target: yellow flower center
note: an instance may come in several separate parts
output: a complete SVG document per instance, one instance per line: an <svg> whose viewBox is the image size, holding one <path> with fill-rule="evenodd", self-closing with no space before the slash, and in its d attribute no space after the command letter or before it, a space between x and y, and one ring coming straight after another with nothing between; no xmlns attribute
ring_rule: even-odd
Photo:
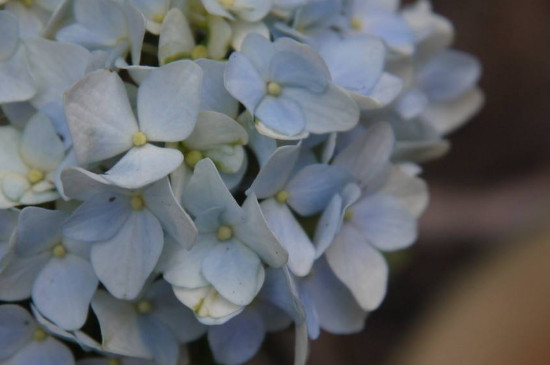
<svg viewBox="0 0 550 365"><path fill-rule="evenodd" d="M278 192L275 197L278 202L282 204L286 203L288 200L290 196L288 192L284 190Z"/></svg>
<svg viewBox="0 0 550 365"><path fill-rule="evenodd" d="M107 365L121 365L121 363L119 359L113 358L111 358L107 360Z"/></svg>
<svg viewBox="0 0 550 365"><path fill-rule="evenodd" d="M144 209L145 207L145 203L143 197L140 195L136 195L131 198L131 205L132 209L136 211L140 211Z"/></svg>
<svg viewBox="0 0 550 365"><path fill-rule="evenodd" d="M21 0L21 1L25 6L30 8L30 7L34 6L35 1L33 0Z"/></svg>
<svg viewBox="0 0 550 365"><path fill-rule="evenodd" d="M268 82L267 87L267 91L269 95L274 96L278 96L281 94L282 90L281 85L275 82Z"/></svg>
<svg viewBox="0 0 550 365"><path fill-rule="evenodd" d="M235 4L235 0L219 0L220 4L224 7L229 7L234 5Z"/></svg>
<svg viewBox="0 0 550 365"><path fill-rule="evenodd" d="M191 52L191 58L194 59L207 58L208 56L208 51L205 45L197 45Z"/></svg>
<svg viewBox="0 0 550 365"><path fill-rule="evenodd" d="M153 310L153 306L151 302L147 300L142 300L138 302L136 307L138 312L142 314L148 314L152 312Z"/></svg>
<svg viewBox="0 0 550 365"><path fill-rule="evenodd" d="M33 334L33 338L34 340L39 342L43 341L47 338L48 334L41 328L37 328L34 332Z"/></svg>
<svg viewBox="0 0 550 365"><path fill-rule="evenodd" d="M197 163L204 158L203 154L200 151L196 150L192 150L185 153L185 158L184 160L186 163L190 168L194 168Z"/></svg>
<svg viewBox="0 0 550 365"><path fill-rule="evenodd" d="M219 227L217 234L217 236L220 241L225 241L231 239L233 236L233 232L232 228L228 226L223 225Z"/></svg>
<svg viewBox="0 0 550 365"><path fill-rule="evenodd" d="M43 172L39 170L35 169L33 169L29 171L27 176L28 180L31 184L35 184L42 181L43 180L45 176Z"/></svg>
<svg viewBox="0 0 550 365"><path fill-rule="evenodd" d="M157 13L153 15L152 19L154 22L161 23L164 21L165 15L160 13Z"/></svg>
<svg viewBox="0 0 550 365"><path fill-rule="evenodd" d="M359 31L363 29L364 25L363 21L361 18L357 17L353 17L350 22L350 24L351 28L357 31Z"/></svg>
<svg viewBox="0 0 550 365"><path fill-rule="evenodd" d="M348 221L352 219L353 219L354 215L354 212L351 210L349 209L348 208L344 214L344 221Z"/></svg>
<svg viewBox="0 0 550 365"><path fill-rule="evenodd" d="M60 243L59 243L54 246L52 251L54 256L58 258L62 258L66 256L67 252L66 248Z"/></svg>
<svg viewBox="0 0 550 365"><path fill-rule="evenodd" d="M146 135L142 132L137 132L133 134L132 139L133 144L135 147L139 147L144 145L147 143L147 139Z"/></svg>

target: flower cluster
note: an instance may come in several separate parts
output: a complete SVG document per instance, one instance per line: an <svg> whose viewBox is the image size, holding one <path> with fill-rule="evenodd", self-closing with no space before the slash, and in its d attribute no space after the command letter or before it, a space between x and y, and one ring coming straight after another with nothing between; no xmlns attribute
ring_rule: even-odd
<svg viewBox="0 0 550 365"><path fill-rule="evenodd" d="M188 364L187 344L206 335L216 362L229 365L245 363L258 351L267 332L296 328L296 365L306 363L308 339L316 339L322 330L337 334L360 332L368 315L384 300L389 270L384 253L406 248L416 240L417 222L429 199L418 163L444 155L449 146L444 136L468 120L483 104L483 95L477 87L481 67L474 57L448 48L453 41L453 25L433 11L428 0L401 7L398 0L0 0L0 103L3 121L0 127L0 302L0 364L81 365ZM77 343L84 351L77 361L66 343Z"/></svg>

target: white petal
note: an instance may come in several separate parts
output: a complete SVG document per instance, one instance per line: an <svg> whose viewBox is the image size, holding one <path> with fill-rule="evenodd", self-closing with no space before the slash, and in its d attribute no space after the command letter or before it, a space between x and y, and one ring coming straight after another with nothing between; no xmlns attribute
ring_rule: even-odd
<svg viewBox="0 0 550 365"><path fill-rule="evenodd" d="M258 175L250 187L249 192L254 192L259 199L264 199L273 196L282 190L283 190L298 160L300 153L300 146L291 146L293 145L280 147L274 152L259 172Z"/></svg>
<svg viewBox="0 0 550 365"><path fill-rule="evenodd" d="M189 55L195 46L195 41L190 26L184 13L179 8L171 8L166 14L160 28L159 47L158 58L161 65L168 63L176 59ZM139 0L142 4L154 4L155 2Z"/></svg>
<svg viewBox="0 0 550 365"><path fill-rule="evenodd" d="M7 172L16 172L21 174L25 174L28 172L28 168L21 159L19 155L19 151L21 143L21 132L12 126L1 126L0 129L0 177Z"/></svg>
<svg viewBox="0 0 550 365"><path fill-rule="evenodd" d="M72 167L64 170L60 176L66 195L71 198L83 201L90 199L93 196L99 193L108 192L124 193L124 189L119 189L113 186L101 176L78 167Z"/></svg>
<svg viewBox="0 0 550 365"><path fill-rule="evenodd" d="M33 302L42 313L63 329L70 330L76 330L83 326L87 317L89 304L96 289L98 282L92 267L89 262L73 254L69 254L61 259L53 258L44 268L38 276L33 287L32 296Z"/></svg>
<svg viewBox="0 0 550 365"><path fill-rule="evenodd" d="M381 192L388 194L395 197L403 204L407 207L413 216L418 217L426 210L429 200L429 194L427 185L425 181L417 177L412 175L402 167L394 167L391 171L386 184Z"/></svg>
<svg viewBox="0 0 550 365"><path fill-rule="evenodd" d="M336 275L350 290L362 309L369 311L375 310L381 303L386 293L388 274L388 266L383 256L363 238L361 234L353 228L349 227L345 227L336 238L326 252L326 257L329 264Z"/></svg>
<svg viewBox="0 0 550 365"><path fill-rule="evenodd" d="M25 128L22 136L20 153L25 162L31 167L44 171L52 171L56 169L62 161L65 155L65 149L63 143L58 136L49 118L43 114L37 113L28 122Z"/></svg>
<svg viewBox="0 0 550 365"><path fill-rule="evenodd" d="M78 161L82 164L86 164L103 160L117 155L131 148L133 134L139 130L130 104L124 84L115 72L103 70L90 73L72 87L65 95L65 107L67 120L71 133Z"/></svg>
<svg viewBox="0 0 550 365"><path fill-rule="evenodd" d="M227 241L216 246L212 249L202 263L202 272L204 276L216 289L225 298L235 304L240 305L247 305L251 303L263 283L264 275L264 270L260 260L257 255L237 241Z"/></svg>
<svg viewBox="0 0 550 365"><path fill-rule="evenodd" d="M188 307L193 309L199 321L207 325L215 325L224 323L237 315L243 311L244 307L233 304L220 295L212 286L206 286L206 287L194 289L189 289L177 287L173 288L175 294L178 299Z"/></svg>
<svg viewBox="0 0 550 365"><path fill-rule="evenodd" d="M138 90L138 100L137 105L140 130L146 135L148 140L152 141L175 142L183 140L191 134L195 125L199 108L202 82L202 69L192 61L177 61L164 66L151 72L141 84Z"/></svg>
<svg viewBox="0 0 550 365"><path fill-rule="evenodd" d="M165 177L176 169L183 161L183 156L181 152L175 149L158 147L152 144L147 144L143 146L131 148L118 163L103 175L105 179L117 186L128 189L137 189L161 179Z"/></svg>
<svg viewBox="0 0 550 365"><path fill-rule="evenodd" d="M27 191L31 190L31 186L26 176L21 174L13 173L6 173L0 181L0 197L4 197L8 201L4 204L0 198L0 208L3 209L9 208L18 205L20 201Z"/></svg>
<svg viewBox="0 0 550 365"><path fill-rule="evenodd" d="M236 118L238 113L238 108L239 104L237 100L233 98L226 89L224 85L224 73L226 65L225 63L208 59L201 59L194 61L203 69L203 82L201 92L201 101L200 110L207 111L214 111L222 113L232 118Z"/></svg>
<svg viewBox="0 0 550 365"><path fill-rule="evenodd" d="M0 362L10 357L23 346L27 342L31 340L35 325L33 319L27 311L21 307L16 305L2 305L0 308L0 342L2 345L0 348Z"/></svg>
<svg viewBox="0 0 550 365"><path fill-rule="evenodd" d="M140 63L141 52L145 34L146 21L142 14L128 1L125 1L124 6L124 10L126 18L127 24L127 31L129 36L131 57L132 57L132 63L135 65L139 65Z"/></svg>
<svg viewBox="0 0 550 365"><path fill-rule="evenodd" d="M267 199L261 203L261 207L269 226L281 244L287 251L289 255L288 266L296 276L305 276L310 272L315 256L315 250L311 241L286 204L282 204L273 199Z"/></svg>
<svg viewBox="0 0 550 365"><path fill-rule="evenodd" d="M211 111L201 111L199 114L197 124L191 135L185 140L185 145L193 149L203 150L216 147L223 144L240 145L246 145L248 142L248 135L245 129L233 119L222 113Z"/></svg>
<svg viewBox="0 0 550 365"><path fill-rule="evenodd" d="M156 217L146 210L138 212L133 212L118 233L110 240L95 244L92 249L91 256L93 266L100 280L115 297L128 300L136 298L142 289L147 279L156 265L161 253L163 245L163 237L162 228Z"/></svg>
<svg viewBox="0 0 550 365"><path fill-rule="evenodd" d="M189 249L195 243L197 236L197 229L191 219L176 200L172 191L168 178L153 184L145 190L143 195L146 207L150 211L156 216L162 225L165 232L170 235L179 244Z"/></svg>

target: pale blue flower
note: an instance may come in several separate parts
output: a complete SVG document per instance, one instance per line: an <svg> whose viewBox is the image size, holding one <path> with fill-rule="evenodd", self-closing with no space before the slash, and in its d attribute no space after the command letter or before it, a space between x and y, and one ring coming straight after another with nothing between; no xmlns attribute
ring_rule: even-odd
<svg viewBox="0 0 550 365"><path fill-rule="evenodd" d="M8 263L13 256L13 251L15 244L15 228L16 228L19 215L19 210L13 209L9 209L7 210L0 210L0 274L6 267Z"/></svg>
<svg viewBox="0 0 550 365"><path fill-rule="evenodd" d="M24 48L20 39L20 32L17 18L11 13L7 11L0 11L0 104L6 103L17 102L28 100L35 95L36 89L27 61Z"/></svg>
<svg viewBox="0 0 550 365"><path fill-rule="evenodd" d="M240 53L236 52L231 56L225 72L225 85L228 91L243 104L257 120L256 126L261 133L277 139L301 139L312 133L319 134L331 132L349 130L357 124L359 113L356 103L338 87L331 83L330 74L324 62L314 50L291 39L282 38L273 43L259 35L252 34L247 37Z"/></svg>
<svg viewBox="0 0 550 365"><path fill-rule="evenodd" d="M183 205L195 218L195 222L199 230L198 242L190 251L179 249L167 256L169 262L163 264L165 279L176 287L187 289L203 289L200 295L209 296L209 287L213 287L225 300L233 304L234 309L228 313L224 312L223 317L237 312L240 307L250 304L262 286L264 278L264 263L272 267L280 267L287 262L287 254L268 227L255 196L250 196L241 208L237 203L221 179L212 161L207 158L197 163L192 177L186 185L182 195ZM195 310L198 317L210 317L210 311L205 311L202 304L196 307L183 302ZM182 294L177 296L181 299L187 301Z"/></svg>
<svg viewBox="0 0 550 365"><path fill-rule="evenodd" d="M302 216L308 216L322 211L335 193L341 189L343 185L350 181L351 177L345 170L338 167L324 164L312 164L296 171L301 146L284 146L277 149L262 168L249 190L249 194L253 193L260 199L264 199L260 205L269 225L282 244L289 253L289 267L296 276L304 276L309 273L313 264L315 253L311 241L292 211L293 210Z"/></svg>
<svg viewBox="0 0 550 365"><path fill-rule="evenodd" d="M119 57L124 57L130 52L134 64L138 65L140 61L141 51L145 30L145 20L142 14L128 1L121 2L113 0L73 0L74 23L68 25L57 31L55 38L59 41L79 44L91 50L105 50L110 53L112 62Z"/></svg>
<svg viewBox="0 0 550 365"><path fill-rule="evenodd" d="M132 189L139 188L161 179L177 168L183 161L183 154L175 149L158 147L151 142L177 142L186 139L192 132L195 126L199 105L202 74L200 67L190 61L178 61L151 71L142 82L138 90L137 101L137 121L132 109L124 84L117 74L107 70L101 70L89 74L80 81L66 94L65 101L67 120L71 133L77 160L83 165L101 161L128 152L103 176L109 181L121 187Z"/></svg>
<svg viewBox="0 0 550 365"><path fill-rule="evenodd" d="M28 38L40 36L50 27L54 16L59 9L64 0L40 0L27 2L12 0L1 0L0 5L4 5L4 8L17 17L21 28L21 34L22 38Z"/></svg>
<svg viewBox="0 0 550 365"><path fill-rule="evenodd" d="M29 120L22 133L12 126L0 126L0 210L20 205L33 205L56 200L59 196L54 184L54 174L66 156L63 143L58 136L49 118L42 114L37 114Z"/></svg>
<svg viewBox="0 0 550 365"><path fill-rule="evenodd" d="M201 0L207 11L211 14L227 18L232 20L238 18L250 22L258 21L265 17L272 7L272 0Z"/></svg>
<svg viewBox="0 0 550 365"><path fill-rule="evenodd" d="M106 292L101 290L97 292L92 301L92 308L98 319L100 325L102 337L102 350L118 355L134 357L153 360L160 365L176 365L180 357L180 344L196 340L206 332L206 328L196 320L192 312L180 303L174 295L169 284L163 281L159 281L154 283L143 292L139 297L132 301L118 300Z"/></svg>
<svg viewBox="0 0 550 365"><path fill-rule="evenodd" d="M72 352L63 344L48 334L46 330L39 326L29 313L21 307L16 305L2 305L0 308L0 342L2 345L0 348L0 362L11 365L26 364L57 365L74 365L74 358Z"/></svg>
<svg viewBox="0 0 550 365"><path fill-rule="evenodd" d="M92 265L100 280L115 297L131 300L137 297L149 276L153 271L161 254L164 244L164 234L169 235L181 246L188 248L194 244L197 232L192 221L175 199L167 178L138 190L121 189L111 184L101 177L81 169L68 169L61 174L66 195L77 200L84 201L67 220L64 227L64 236L77 240L92 243L91 256Z"/></svg>

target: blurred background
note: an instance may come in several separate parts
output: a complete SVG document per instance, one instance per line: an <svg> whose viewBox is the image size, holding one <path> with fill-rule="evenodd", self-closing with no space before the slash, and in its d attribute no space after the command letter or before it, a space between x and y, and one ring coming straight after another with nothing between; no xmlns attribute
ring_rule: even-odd
<svg viewBox="0 0 550 365"><path fill-rule="evenodd" d="M453 149L444 159L426 164L424 175L431 189L431 203L421 222L420 240L407 254L391 257L395 267L387 298L379 310L370 315L363 333L349 336L334 336L325 333L312 344L310 364L315 365L498 365L549 365L550 359L550 0L432 0L435 10L455 23L457 37L455 47L478 56L484 67L481 85L487 96L486 106L475 119L450 137ZM269 337L263 351L252 364L291 364L292 336L288 333Z"/></svg>

